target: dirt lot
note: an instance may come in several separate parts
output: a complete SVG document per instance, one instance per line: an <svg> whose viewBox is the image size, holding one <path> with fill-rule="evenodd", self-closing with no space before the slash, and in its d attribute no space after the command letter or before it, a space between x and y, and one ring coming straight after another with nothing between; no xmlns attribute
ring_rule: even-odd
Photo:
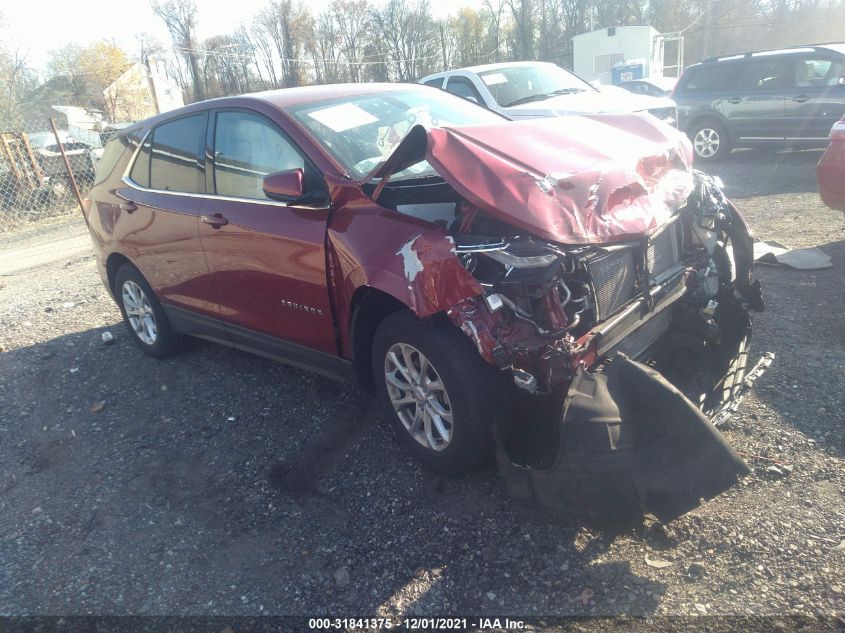
<svg viewBox="0 0 845 633"><path fill-rule="evenodd" d="M755 322L755 354L773 350L778 357L725 432L755 471L739 486L666 527L651 525L622 530L599 530L550 518L509 501L494 467L459 479L442 479L424 471L405 454L369 397L313 375L203 342L195 342L183 356L161 362L145 357L133 346L99 280L81 220L69 220L1 238L0 263L0 614L446 614L841 614L845 612L845 422L843 411L845 360L845 215L822 207L815 189L816 152L781 153L743 152L715 169L759 236L793 247L818 246L833 258L833 269L811 272L759 266L768 309ZM109 330L117 343L105 347L100 334Z"/></svg>

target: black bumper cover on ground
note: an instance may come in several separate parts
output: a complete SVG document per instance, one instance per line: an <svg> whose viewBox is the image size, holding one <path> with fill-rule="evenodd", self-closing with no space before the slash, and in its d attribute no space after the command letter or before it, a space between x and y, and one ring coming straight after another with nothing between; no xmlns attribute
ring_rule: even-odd
<svg viewBox="0 0 845 633"><path fill-rule="evenodd" d="M550 468L536 469L515 464L500 441L497 451L497 461L510 496L532 503L555 515L584 517L596 521L640 520L649 513L664 523L676 518L733 486L749 469L700 409L659 373L618 353L603 373L590 373L582 369L576 374L565 400L559 426L557 454Z"/></svg>

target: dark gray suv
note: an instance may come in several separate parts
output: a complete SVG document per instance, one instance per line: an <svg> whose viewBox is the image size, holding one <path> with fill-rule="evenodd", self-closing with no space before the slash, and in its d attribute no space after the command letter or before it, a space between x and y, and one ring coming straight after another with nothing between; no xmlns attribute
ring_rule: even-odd
<svg viewBox="0 0 845 633"><path fill-rule="evenodd" d="M763 146L800 147L826 146L832 125L845 114L845 43L746 53L709 59L688 67L678 82L672 97L678 105L679 128L685 131L691 139L698 160L713 161L724 158L733 148Z"/></svg>

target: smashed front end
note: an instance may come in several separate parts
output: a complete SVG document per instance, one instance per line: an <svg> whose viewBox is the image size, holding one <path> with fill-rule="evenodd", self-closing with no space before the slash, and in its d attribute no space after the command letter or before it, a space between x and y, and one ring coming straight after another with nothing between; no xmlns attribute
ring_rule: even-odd
<svg viewBox="0 0 845 633"><path fill-rule="evenodd" d="M683 138L639 119L592 117L577 128L557 130L561 137L527 124L507 124L541 142L558 143L556 154L529 151L531 138L508 144L508 152L499 151L482 130L428 131L426 159L460 195L455 217L438 248L420 239L405 246L418 267L408 284L412 295L423 295L435 285L453 288L445 313L474 343L483 359L509 374L518 390L557 402L553 432L539 450L525 449L526 423L516 422L496 429L498 463L510 494L559 515L584 515L597 520L641 517L647 513L667 522L732 486L748 469L715 428L713 418L722 419L743 388L751 333L750 311L763 309L759 284L752 279L752 239L744 221L713 179L690 168L691 156ZM602 131L607 138L578 138L585 128ZM438 276L424 273L436 266L451 273ZM607 143L624 144L623 152L606 150Z"/></svg>

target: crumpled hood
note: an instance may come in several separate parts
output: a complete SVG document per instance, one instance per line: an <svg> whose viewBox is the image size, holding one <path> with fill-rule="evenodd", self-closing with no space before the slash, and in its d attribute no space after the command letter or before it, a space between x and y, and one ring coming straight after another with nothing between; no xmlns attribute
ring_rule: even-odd
<svg viewBox="0 0 845 633"><path fill-rule="evenodd" d="M538 237L565 244L611 243L648 235L672 217L693 190L691 146L685 135L645 114L606 114L520 121L492 125L435 128L428 130L414 126L392 154L367 177L381 179L425 159L461 196L490 215Z"/></svg>

